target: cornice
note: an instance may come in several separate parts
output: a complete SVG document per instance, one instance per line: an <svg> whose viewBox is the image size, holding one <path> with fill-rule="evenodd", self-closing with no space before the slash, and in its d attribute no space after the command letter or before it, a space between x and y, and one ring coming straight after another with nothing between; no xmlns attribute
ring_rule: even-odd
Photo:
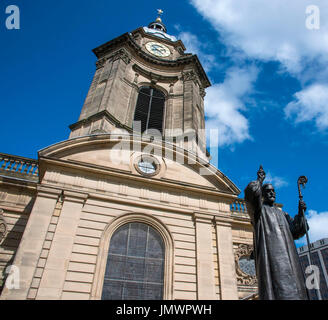
<svg viewBox="0 0 328 320"><path fill-rule="evenodd" d="M37 187L38 181L32 181L21 179L10 177L6 177L0 176L0 185L10 186L18 188L23 188L26 190L31 190L35 191Z"/></svg>
<svg viewBox="0 0 328 320"><path fill-rule="evenodd" d="M161 75L145 70L136 64L135 63L132 67L133 70L138 73L144 76L154 82L159 82L174 83L178 81L180 79L176 76L165 76Z"/></svg>
<svg viewBox="0 0 328 320"><path fill-rule="evenodd" d="M193 64L196 68L200 76L200 79L204 88L210 87L211 84L197 56L188 54L182 56L175 60L168 60L153 56L145 52L136 42L131 34L132 33L126 33L92 50L96 56L100 61L108 54L116 50L119 46L123 44L127 44L130 49L146 62L159 66L170 67L180 67L184 65Z"/></svg>
<svg viewBox="0 0 328 320"><path fill-rule="evenodd" d="M69 128L71 131L78 128L83 125L85 125L93 121L99 120L100 119L104 117L116 126L116 127L125 129L126 130L129 132L132 132L132 128L129 127L123 124L116 118L106 110L104 110L92 115L89 117L85 119L83 119L75 123L70 125Z"/></svg>
<svg viewBox="0 0 328 320"><path fill-rule="evenodd" d="M1 208L6 211L8 211L19 214L29 215L31 212L31 207L25 205L21 205L10 203L1 203Z"/></svg>

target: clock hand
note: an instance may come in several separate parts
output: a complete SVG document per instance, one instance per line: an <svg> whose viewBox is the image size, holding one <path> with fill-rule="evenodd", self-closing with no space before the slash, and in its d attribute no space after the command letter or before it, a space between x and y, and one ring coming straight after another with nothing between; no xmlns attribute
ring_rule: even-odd
<svg viewBox="0 0 328 320"><path fill-rule="evenodd" d="M152 44L151 46L151 50L153 53L154 54L161 56L165 55L166 51L166 50L163 46L156 44Z"/></svg>
<svg viewBox="0 0 328 320"><path fill-rule="evenodd" d="M159 50L159 46L155 45L153 45L152 48L153 50L158 51Z"/></svg>
<svg viewBox="0 0 328 320"><path fill-rule="evenodd" d="M157 48L155 48L154 51L155 51L161 55L163 53Z"/></svg>

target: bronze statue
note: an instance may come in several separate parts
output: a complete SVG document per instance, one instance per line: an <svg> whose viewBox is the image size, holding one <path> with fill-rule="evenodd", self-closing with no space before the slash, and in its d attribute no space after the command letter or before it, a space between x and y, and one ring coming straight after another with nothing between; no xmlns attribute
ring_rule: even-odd
<svg viewBox="0 0 328 320"><path fill-rule="evenodd" d="M303 236L309 228L302 211L307 209L305 203L300 199L298 214L292 218L275 205L276 195L274 188L271 184L266 184L262 185L265 178L265 173L261 165L257 175L257 180L249 183L245 190L245 199L248 211L254 231L254 256L259 289L259 298L262 300L308 300L308 295L306 290L304 277L295 245L294 240Z"/></svg>

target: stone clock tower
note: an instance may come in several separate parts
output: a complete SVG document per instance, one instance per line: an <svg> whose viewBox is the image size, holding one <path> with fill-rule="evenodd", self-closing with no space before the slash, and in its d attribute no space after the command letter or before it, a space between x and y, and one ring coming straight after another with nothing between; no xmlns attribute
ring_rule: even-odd
<svg viewBox="0 0 328 320"><path fill-rule="evenodd" d="M167 30L160 17L147 27L139 28L112 40L93 50L98 59L96 71L78 122L70 126L72 132L70 138L89 134L110 133L114 128L121 127L131 132L139 130L143 134L145 130L158 131L162 138L173 141L182 147L206 157L204 104L205 88L209 87L210 83L196 55L185 53L185 48L182 42L174 37L167 34ZM133 121L140 121L142 126L135 130L133 125ZM184 142L188 139L188 145Z"/></svg>
<svg viewBox="0 0 328 320"><path fill-rule="evenodd" d="M39 150L37 160L4 154L0 154L0 207L2 226L0 245L0 271L6 283L2 282L1 299L89 299L118 300L122 299L193 300L239 299L256 292L256 278L249 258L253 241L252 228L243 201L237 197L240 191L228 177L209 163L209 156L206 150L204 102L205 90L210 83L196 55L188 53L181 41L169 34L159 16L155 22L122 35L92 50L98 59L95 73L78 121L70 126L71 131L69 139Z"/></svg>

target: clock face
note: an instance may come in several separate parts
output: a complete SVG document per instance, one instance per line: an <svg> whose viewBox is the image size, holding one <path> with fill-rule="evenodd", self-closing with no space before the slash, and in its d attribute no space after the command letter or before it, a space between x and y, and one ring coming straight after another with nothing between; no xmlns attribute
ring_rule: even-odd
<svg viewBox="0 0 328 320"><path fill-rule="evenodd" d="M146 49L151 53L156 56L161 57L168 57L171 53L169 49L165 45L155 42L148 42L146 45Z"/></svg>

